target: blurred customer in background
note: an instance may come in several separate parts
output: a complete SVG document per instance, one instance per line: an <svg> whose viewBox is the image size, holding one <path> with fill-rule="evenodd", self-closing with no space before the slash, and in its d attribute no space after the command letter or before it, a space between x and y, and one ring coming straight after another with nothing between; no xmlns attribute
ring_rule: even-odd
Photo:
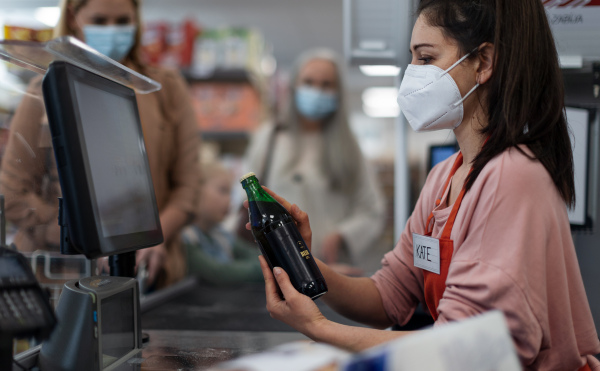
<svg viewBox="0 0 600 371"><path fill-rule="evenodd" d="M261 182L285 198L293 200L310 215L313 235L312 253L329 264L344 263L337 267L341 269L358 263L366 249L374 244L380 236L384 226L384 200L374 176L363 156L357 142L350 129L346 109L346 99L341 66L334 52L327 49L315 49L303 53L297 60L290 76L289 101L280 120L262 127L255 133L246 155L247 170L255 172ZM355 269L345 273L358 273Z"/></svg>
<svg viewBox="0 0 600 371"><path fill-rule="evenodd" d="M93 48L135 70L161 83L163 90L150 94L137 96L137 100L149 163L153 180L165 243L157 246L138 251L137 261L147 261L150 282L157 280L158 287L169 285L185 276L185 262L179 239L181 228L192 218L196 195L199 142L198 128L185 83L178 73L145 65L139 60L140 36L140 4L138 0L64 0L60 2L61 16L55 31L55 37L70 35L84 41ZM58 199L61 193L46 115L42 100L28 96L24 97L12 120L10 136L0 174L0 189L6 196L6 217L19 228L14 242L19 250L28 251L39 249L59 251ZM28 92L41 98L41 77L33 79Z"/></svg>
<svg viewBox="0 0 600 371"><path fill-rule="evenodd" d="M204 164L201 168L201 180L199 184L198 201L196 209L196 216L193 224L185 228L182 234L182 239L187 257L188 274L196 276L205 282L217 285L224 285L248 282L263 282L263 278L257 257L259 252L256 246L238 238L233 234L224 230L221 225L229 210L230 204L233 179L232 173L218 162Z"/></svg>

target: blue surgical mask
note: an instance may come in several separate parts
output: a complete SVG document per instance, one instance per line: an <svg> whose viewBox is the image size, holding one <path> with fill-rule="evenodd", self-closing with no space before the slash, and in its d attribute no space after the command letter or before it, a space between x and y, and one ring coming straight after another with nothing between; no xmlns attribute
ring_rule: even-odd
<svg viewBox="0 0 600 371"><path fill-rule="evenodd" d="M129 53L134 44L135 40L136 27L133 25L113 25L109 26L95 25L84 25L83 30L86 44L114 60L121 62Z"/></svg>
<svg viewBox="0 0 600 371"><path fill-rule="evenodd" d="M295 89L295 102L298 112L307 119L318 121L333 113L338 109L338 99L337 94L320 90L307 86L301 86Z"/></svg>

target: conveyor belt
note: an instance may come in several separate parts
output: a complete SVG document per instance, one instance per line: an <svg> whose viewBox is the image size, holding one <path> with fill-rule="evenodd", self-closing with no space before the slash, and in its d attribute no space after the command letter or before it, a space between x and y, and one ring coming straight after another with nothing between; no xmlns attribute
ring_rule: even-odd
<svg viewBox="0 0 600 371"><path fill-rule="evenodd" d="M142 319L142 328L156 330L184 330L207 331L295 331L290 327L270 317L265 306L266 301L264 285L248 285L224 288L208 286L200 283L189 285L176 296L168 298L162 303L154 304L151 310L143 310ZM319 298L316 302L326 317L337 322L354 325L360 325L337 314L324 304Z"/></svg>

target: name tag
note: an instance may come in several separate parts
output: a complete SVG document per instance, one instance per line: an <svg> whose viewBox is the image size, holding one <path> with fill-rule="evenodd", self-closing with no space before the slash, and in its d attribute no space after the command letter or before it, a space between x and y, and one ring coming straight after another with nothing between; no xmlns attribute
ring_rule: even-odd
<svg viewBox="0 0 600 371"><path fill-rule="evenodd" d="M439 240L435 238L424 236L419 234L413 233L413 242L414 264L417 267L433 273L440 274L440 253Z"/></svg>

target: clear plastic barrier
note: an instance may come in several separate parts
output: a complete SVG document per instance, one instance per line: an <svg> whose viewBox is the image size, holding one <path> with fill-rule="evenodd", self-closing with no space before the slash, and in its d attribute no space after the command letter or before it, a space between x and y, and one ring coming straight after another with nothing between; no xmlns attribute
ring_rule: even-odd
<svg viewBox="0 0 600 371"><path fill-rule="evenodd" d="M65 283L70 280L79 278L88 277L95 274L94 269L93 262L87 259L82 255L62 255L57 251L38 250L31 252L20 252L30 260L32 270L41 286L49 290L51 304L55 309L57 305L59 297Z"/></svg>
<svg viewBox="0 0 600 371"><path fill-rule="evenodd" d="M131 88L141 94L147 94L161 89L161 84L117 62L102 54L72 36L64 36L44 43L9 40L0 40L0 59L43 75L52 61L65 61L114 81Z"/></svg>

